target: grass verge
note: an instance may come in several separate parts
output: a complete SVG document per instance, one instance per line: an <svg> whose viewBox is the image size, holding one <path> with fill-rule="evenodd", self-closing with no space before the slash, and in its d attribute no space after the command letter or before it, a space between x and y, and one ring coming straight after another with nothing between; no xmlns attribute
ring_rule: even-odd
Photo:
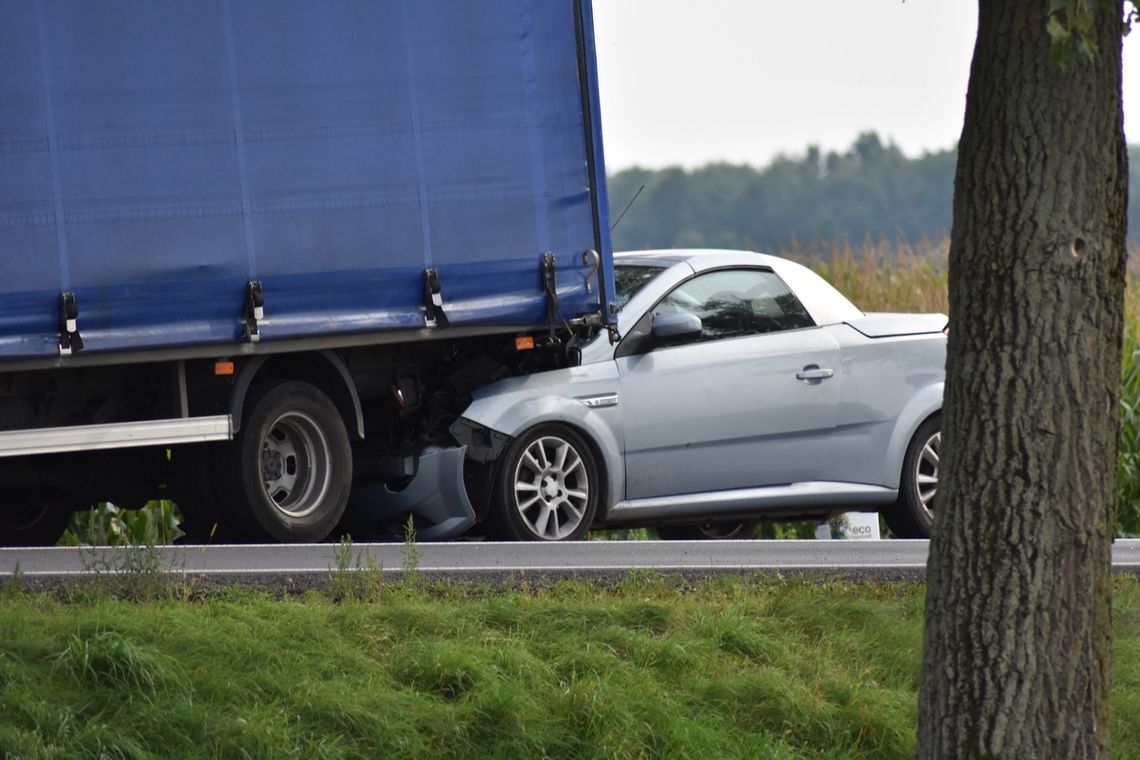
<svg viewBox="0 0 1140 760"><path fill-rule="evenodd" d="M249 591L230 591L194 601L125 602L96 597L67 602L48 595L9 592L0 597L0 756L18 758L85 757L176 757L371 758L376 756L483 758L903 758L913 754L923 590L917 585L876 586L751 578L719 579L695 587L641 573L610 589L576 583L494 592L468 586L378 585L364 598L313 593L284 602ZM1140 582L1125 577L1118 581L1112 730L1115 757L1140 757L1140 733L1129 718L1140 708Z"/></svg>

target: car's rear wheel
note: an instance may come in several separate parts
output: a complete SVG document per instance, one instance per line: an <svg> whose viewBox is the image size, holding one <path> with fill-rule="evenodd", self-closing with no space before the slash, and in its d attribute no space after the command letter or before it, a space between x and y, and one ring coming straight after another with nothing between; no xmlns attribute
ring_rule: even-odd
<svg viewBox="0 0 1140 760"><path fill-rule="evenodd" d="M520 435L508 448L501 461L488 528L493 535L509 539L558 541L582 539L586 534L597 510L600 487L600 474L596 459L585 439L571 428L556 424L538 425Z"/></svg>
<svg viewBox="0 0 1140 760"><path fill-rule="evenodd" d="M656 529L658 536L665 540L732 540L751 539L755 537L759 523L752 521L739 521L735 522L712 522L690 525L661 526Z"/></svg>
<svg viewBox="0 0 1140 760"><path fill-rule="evenodd" d="M892 534L900 538L929 538L935 517L935 504L939 481L941 444L941 419L939 415L927 420L918 428L907 449L900 481L899 495L897 501L881 513Z"/></svg>
<svg viewBox="0 0 1140 760"><path fill-rule="evenodd" d="M56 544L66 529L72 514L71 510L54 505L42 504L20 503L0 507L0 545L18 547L41 546L52 546Z"/></svg>

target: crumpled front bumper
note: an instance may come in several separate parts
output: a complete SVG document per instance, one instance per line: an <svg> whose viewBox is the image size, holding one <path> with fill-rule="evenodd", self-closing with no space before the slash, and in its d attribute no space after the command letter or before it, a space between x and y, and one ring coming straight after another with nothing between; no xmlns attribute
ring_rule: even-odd
<svg viewBox="0 0 1140 760"><path fill-rule="evenodd" d="M407 513L415 515L416 541L443 541L459 535L474 525L476 518L464 484L464 466L466 446L444 448L431 447L420 454L416 473L411 482L400 491L391 491L386 485L358 486L353 489L348 506L354 523L363 526L378 526L373 534L364 533L369 537L400 539L401 535L379 527Z"/></svg>
<svg viewBox="0 0 1140 760"><path fill-rule="evenodd" d="M511 441L511 437L468 418L461 417L450 426L450 432L459 443L466 447L466 456L473 461L481 463L486 463L497 459L502 452Z"/></svg>

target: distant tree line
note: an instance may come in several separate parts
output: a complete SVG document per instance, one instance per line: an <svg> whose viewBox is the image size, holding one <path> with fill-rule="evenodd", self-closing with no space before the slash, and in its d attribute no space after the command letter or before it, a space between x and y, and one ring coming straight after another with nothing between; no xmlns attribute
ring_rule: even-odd
<svg viewBox="0 0 1140 760"><path fill-rule="evenodd" d="M873 132L860 135L848 151L824 153L814 146L798 157L781 156L764 168L715 163L689 172L679 168L652 170L632 168L610 176L608 188L612 224L643 185L644 189L613 231L616 250L664 247L722 247L777 251L793 246L810 250L816 243L863 242L866 238L909 241L940 240L949 234L956 152L953 148L908 159L894 143L885 143ZM1130 146L1129 238L1140 244L1140 145Z"/></svg>

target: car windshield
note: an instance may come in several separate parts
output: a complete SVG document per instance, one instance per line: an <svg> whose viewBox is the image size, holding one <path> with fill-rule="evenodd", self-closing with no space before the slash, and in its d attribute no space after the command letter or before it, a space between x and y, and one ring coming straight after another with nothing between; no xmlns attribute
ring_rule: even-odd
<svg viewBox="0 0 1140 760"><path fill-rule="evenodd" d="M641 265L617 265L615 269L616 301L619 308L623 308L634 295L642 289L645 285L665 268L661 266Z"/></svg>

